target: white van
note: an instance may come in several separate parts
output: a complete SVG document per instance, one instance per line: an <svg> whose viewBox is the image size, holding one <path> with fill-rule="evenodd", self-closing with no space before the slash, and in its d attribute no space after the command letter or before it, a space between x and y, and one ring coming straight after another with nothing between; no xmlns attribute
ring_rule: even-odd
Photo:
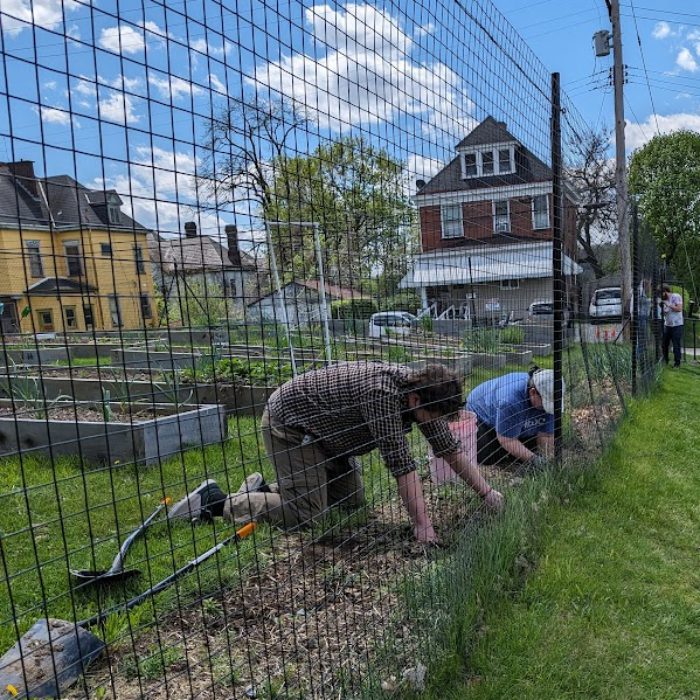
<svg viewBox="0 0 700 700"><path fill-rule="evenodd" d="M595 290L591 299L589 310L589 314L592 319L618 317L622 317L622 291L620 287L607 287Z"/></svg>
<svg viewBox="0 0 700 700"><path fill-rule="evenodd" d="M370 318L369 325L369 337L376 338L380 338L386 336L388 328L394 335L403 335L407 334L418 325L418 321L417 317L410 313L405 311L388 311L373 314Z"/></svg>

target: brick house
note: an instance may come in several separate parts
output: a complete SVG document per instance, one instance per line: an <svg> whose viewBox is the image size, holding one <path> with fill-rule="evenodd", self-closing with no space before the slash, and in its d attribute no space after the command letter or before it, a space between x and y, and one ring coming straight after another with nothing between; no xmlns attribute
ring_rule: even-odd
<svg viewBox="0 0 700 700"><path fill-rule="evenodd" d="M552 299L552 170L506 130L506 124L488 116L456 146L456 157L427 183L420 181L414 200L419 212L422 253L414 258L412 268L399 284L403 288L413 288L420 294L423 309L432 305L433 314L465 318L475 315L480 318L507 315L522 319L533 301ZM563 219L565 260L564 271L570 282L582 270L576 263L576 207L573 195L565 190Z"/></svg>

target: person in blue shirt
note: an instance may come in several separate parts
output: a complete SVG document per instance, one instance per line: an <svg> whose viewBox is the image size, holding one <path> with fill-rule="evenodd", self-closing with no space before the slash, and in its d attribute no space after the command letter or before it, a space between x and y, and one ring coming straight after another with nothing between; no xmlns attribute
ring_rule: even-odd
<svg viewBox="0 0 700 700"><path fill-rule="evenodd" d="M477 415L477 459L480 464L498 465L511 462L515 459L525 462L536 462L553 456L554 438L554 374L552 370L534 367L528 372L510 373L482 383L472 390L467 399L466 408Z"/></svg>

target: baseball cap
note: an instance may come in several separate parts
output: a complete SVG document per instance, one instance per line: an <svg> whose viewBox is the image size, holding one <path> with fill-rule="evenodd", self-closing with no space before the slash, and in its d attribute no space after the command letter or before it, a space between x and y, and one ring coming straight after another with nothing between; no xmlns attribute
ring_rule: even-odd
<svg viewBox="0 0 700 700"><path fill-rule="evenodd" d="M543 402L543 408L546 413L550 414L554 414L554 374L553 370L547 369L543 369L533 373L532 380L534 385L541 397ZM564 382L562 380L562 396L565 391Z"/></svg>

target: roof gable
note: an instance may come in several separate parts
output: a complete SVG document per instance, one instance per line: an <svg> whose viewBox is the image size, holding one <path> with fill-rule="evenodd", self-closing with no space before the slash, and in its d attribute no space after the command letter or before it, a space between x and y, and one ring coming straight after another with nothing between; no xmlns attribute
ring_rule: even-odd
<svg viewBox="0 0 700 700"><path fill-rule="evenodd" d="M489 115L467 135L457 146L457 150L462 150L467 148L499 143L514 141L519 143L515 137L507 130L505 122L499 122Z"/></svg>

